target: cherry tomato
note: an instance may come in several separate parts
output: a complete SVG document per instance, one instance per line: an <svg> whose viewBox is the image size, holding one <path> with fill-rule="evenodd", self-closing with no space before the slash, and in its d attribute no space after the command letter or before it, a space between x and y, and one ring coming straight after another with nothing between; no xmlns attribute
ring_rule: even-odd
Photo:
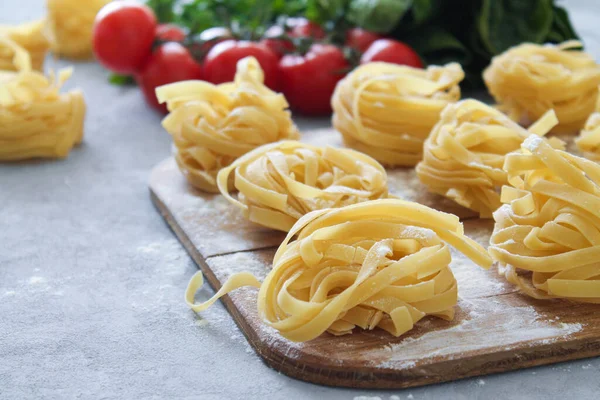
<svg viewBox="0 0 600 400"><path fill-rule="evenodd" d="M241 59L248 56L252 56L256 58L264 72L265 80L265 85L274 90L278 90L279 82L278 58L274 52L264 45L259 43L244 41L227 40L216 45L209 51L204 60L204 76L206 80L215 84L233 81L235 75L237 62Z"/></svg>
<svg viewBox="0 0 600 400"><path fill-rule="evenodd" d="M372 43L362 56L359 63L364 64L370 62L379 61L422 68L423 64L418 54L409 46L399 41L388 39L379 39Z"/></svg>
<svg viewBox="0 0 600 400"><path fill-rule="evenodd" d="M277 55L281 58L283 55L293 51L294 49L294 44L289 40L278 38L284 34L284 31L282 27L277 25L274 25L267 29L260 43L266 46L270 49Z"/></svg>
<svg viewBox="0 0 600 400"><path fill-rule="evenodd" d="M300 17L294 18L288 18L286 22L290 28L289 35L293 37L311 37L315 39L321 39L325 38L325 32L322 27L314 22L308 20Z"/></svg>
<svg viewBox="0 0 600 400"><path fill-rule="evenodd" d="M230 30L224 27L213 27L203 31L200 33L194 36L194 42L189 49L196 58L200 59L206 56L207 54L216 44L233 38Z"/></svg>
<svg viewBox="0 0 600 400"><path fill-rule="evenodd" d="M376 33L365 30L361 28L352 28L346 32L346 45L353 48L357 49L359 52L364 53L372 43L379 39L384 37Z"/></svg>
<svg viewBox="0 0 600 400"><path fill-rule="evenodd" d="M96 17L93 32L93 45L95 54L100 63L112 71L123 74L133 74L142 66L150 54L156 31L156 18L152 10L147 6L130 2L119 2L110 2L100 10Z"/></svg>
<svg viewBox="0 0 600 400"><path fill-rule="evenodd" d="M155 31L156 38L165 41L169 41L180 42L184 40L186 35L182 29L176 25L172 24L159 24Z"/></svg>
<svg viewBox="0 0 600 400"><path fill-rule="evenodd" d="M175 82L186 80L193 80L202 79L202 68L192 57L187 49L179 43L175 42L168 42L160 46L152 53L145 66L136 76L136 80L141 89L147 101L152 107L161 111L166 112L166 105L158 103L155 93L156 87Z"/></svg>
<svg viewBox="0 0 600 400"><path fill-rule="evenodd" d="M283 56L279 63L282 80L282 90L292 109L308 115L317 115L331 113L330 101L337 82L344 77L350 66L340 49L332 45L322 44L313 44L305 55L290 54Z"/></svg>

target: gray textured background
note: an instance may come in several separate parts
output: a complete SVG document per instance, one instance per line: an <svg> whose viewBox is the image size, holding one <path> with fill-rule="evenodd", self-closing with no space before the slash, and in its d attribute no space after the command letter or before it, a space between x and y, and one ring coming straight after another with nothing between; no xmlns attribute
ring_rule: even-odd
<svg viewBox="0 0 600 400"><path fill-rule="evenodd" d="M83 146L73 151L67 160L0 165L0 399L35 398L165 398L232 399L242 398L289 399L326 397L332 399L380 399L483 398L597 398L600 388L600 359L591 359L401 391L365 391L321 387L290 379L265 366L253 352L220 303L203 314L206 320L198 320L182 301L186 282L197 269L150 203L147 186L150 168L169 155L170 139L160 126L160 116L146 108L138 90L110 86L106 81L107 74L98 64L77 64L75 74L67 87L82 87L89 107ZM576 26L591 52L600 59L600 3L596 0L565 1ZM23 21L43 15L43 0L0 0L0 23ZM297 120L302 129L327 125L327 120ZM208 298L213 291L206 287L199 295Z"/></svg>

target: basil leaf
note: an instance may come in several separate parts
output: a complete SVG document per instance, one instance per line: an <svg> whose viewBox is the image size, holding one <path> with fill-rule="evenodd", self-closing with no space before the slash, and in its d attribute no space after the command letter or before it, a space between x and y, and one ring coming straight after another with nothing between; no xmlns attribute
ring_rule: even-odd
<svg viewBox="0 0 600 400"><path fill-rule="evenodd" d="M405 38L406 43L413 47L421 57L423 57L428 64L442 65L453 61L458 62L462 65L466 65L471 61L472 55L468 48L449 32L441 28L428 26L414 31L411 35Z"/></svg>
<svg viewBox="0 0 600 400"><path fill-rule="evenodd" d="M415 25L419 25L428 20L433 16L437 7L439 7L438 1L434 0L412 0L412 6L411 11L413 19Z"/></svg>
<svg viewBox="0 0 600 400"><path fill-rule="evenodd" d="M111 84L119 86L132 85L136 84L135 83L133 76L114 74L116 73L111 73L109 76L108 80Z"/></svg>
<svg viewBox="0 0 600 400"><path fill-rule="evenodd" d="M175 17L174 8L178 1L179 0L147 0L146 3L154 12L159 23L170 23L174 21Z"/></svg>
<svg viewBox="0 0 600 400"><path fill-rule="evenodd" d="M492 55L500 53L517 44L524 42L542 43L549 34L553 19L552 0L483 0L477 20L477 28L484 48Z"/></svg>
<svg viewBox="0 0 600 400"><path fill-rule="evenodd" d="M550 31L546 40L551 42L558 43L568 40L575 39L579 39L579 38L573 27L570 22L567 12L564 8L557 6L553 6L554 15L553 20L551 31Z"/></svg>
<svg viewBox="0 0 600 400"><path fill-rule="evenodd" d="M347 18L349 21L367 30L380 33L386 33L392 30L398 22L410 8L412 4L412 0L352 0L350 4L349 11Z"/></svg>

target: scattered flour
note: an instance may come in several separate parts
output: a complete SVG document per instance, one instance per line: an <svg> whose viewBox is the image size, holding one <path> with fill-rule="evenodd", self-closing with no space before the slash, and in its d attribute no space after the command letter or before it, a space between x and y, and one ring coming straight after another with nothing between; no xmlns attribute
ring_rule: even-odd
<svg viewBox="0 0 600 400"><path fill-rule="evenodd" d="M478 379L477 383L479 386L483 386L485 385L485 381L482 379Z"/></svg>
<svg viewBox="0 0 600 400"><path fill-rule="evenodd" d="M356 396L355 395L354 400L382 400L381 397L377 396Z"/></svg>
<svg viewBox="0 0 600 400"><path fill-rule="evenodd" d="M45 278L40 276L33 276L29 279L28 283L31 285L38 285L47 282Z"/></svg>

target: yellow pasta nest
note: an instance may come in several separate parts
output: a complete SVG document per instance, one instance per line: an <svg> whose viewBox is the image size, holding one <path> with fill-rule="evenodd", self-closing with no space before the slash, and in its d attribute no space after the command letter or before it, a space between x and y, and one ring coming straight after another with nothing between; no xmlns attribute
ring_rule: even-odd
<svg viewBox="0 0 600 400"><path fill-rule="evenodd" d="M579 136L575 141L578 148L584 155L585 157L596 161L600 161L600 97L599 95L596 111L590 115L586 122L584 127Z"/></svg>
<svg viewBox="0 0 600 400"><path fill-rule="evenodd" d="M39 157L66 157L73 146L82 140L85 111L85 104L82 93L77 90L61 94L59 91L62 84L72 73L71 68L60 71L57 77L52 76L48 78L39 72L32 70L29 55L24 49L9 39L0 37L0 51L7 47L14 51L14 64L17 71L0 71L0 160L5 161L18 160Z"/></svg>
<svg viewBox="0 0 600 400"><path fill-rule="evenodd" d="M219 85L215 85L202 81L184 81L157 88L156 93L160 102L166 102L170 113L163 121L163 126L173 137L176 150L175 157L180 169L191 184L202 190L210 192L218 192L216 176L221 169L229 165L237 158L259 146L285 139L295 139L299 137L299 133L292 121L285 97L270 90L264 84L264 74L255 58L249 57L239 60L234 82Z"/></svg>
<svg viewBox="0 0 600 400"><path fill-rule="evenodd" d="M464 77L464 73L459 64L453 62L443 67L431 66L427 70L379 62L375 62L360 66L339 82L332 98L333 113L333 125L342 135L346 145L371 156L383 164L390 166L414 166L421 160L424 141L433 127L439 119L439 114L445 106L460 99L459 83Z"/></svg>
<svg viewBox="0 0 600 400"><path fill-rule="evenodd" d="M416 167L417 175L422 183L428 186L429 190L447 197L466 207L478 212L482 218L490 218L492 214L501 204L498 191L507 181L507 174L502 168L506 154L519 149L522 142L532 133L543 136L556 124L556 116L550 111L527 130L521 127L497 110L476 100L468 99L448 106L442 111L440 121L433 129L424 146L424 159ZM551 142L554 146L562 148L564 144L558 139L552 137Z"/></svg>
<svg viewBox="0 0 600 400"><path fill-rule="evenodd" d="M367 155L348 149L339 149L331 147L318 147L294 141L283 141L260 147L243 156L219 172L218 185L221 192L230 202L242 210L246 218L261 225L288 232L299 218L311 211L328 208L336 208L365 201L388 197L387 178L385 170L379 163ZM233 198L229 192L229 179L234 171L235 188L239 191L238 199Z"/></svg>
<svg viewBox="0 0 600 400"><path fill-rule="evenodd" d="M366 202L336 209L314 211L300 219L290 231L276 253L272 269L261 285L249 272L233 275L213 298L202 304L193 304L194 294L202 284L202 274L193 277L186 293L188 304L196 311L202 311L224 294L241 286L249 285L259 287L258 304L259 313L264 322L276 329L287 339L299 342L314 339L326 331L334 335L350 334L357 327L370 330L379 327L397 337L412 329L417 322L428 315L450 320L454 317L454 307L457 302L457 283L450 268L451 254L446 242L456 248L482 267L489 268L492 262L486 251L478 244L464 235L462 225L456 216L440 212L416 203L393 199Z"/></svg>
<svg viewBox="0 0 600 400"><path fill-rule="evenodd" d="M51 39L53 52L58 55L70 58L79 59L84 59L91 58L93 54L92 41L93 26L96 15L104 5L108 4L112 0L47 0L48 24L49 32Z"/></svg>
<svg viewBox="0 0 600 400"><path fill-rule="evenodd" d="M569 41L558 45L548 45L524 44L512 48L493 58L490 66L484 71L483 76L488 89L500 106L512 119L526 123L537 120L547 111L551 109L555 111L560 122L552 131L559 132L574 133L581 129L586 119L593 110L598 94L598 86L600 82L600 68L589 54L574 50L582 45L576 41Z"/></svg>
<svg viewBox="0 0 600 400"><path fill-rule="evenodd" d="M503 206L494 213L495 227L490 243L489 251L492 257L501 264L501 271L510 282L516 285L525 293L537 299L564 298L584 302L600 303L600 166L593 162L553 148L537 136L532 136L524 142L522 151L508 154L504 168L507 172L511 186L505 186L502 191Z"/></svg>
<svg viewBox="0 0 600 400"><path fill-rule="evenodd" d="M50 46L50 42L44 33L45 20L22 24L16 26L0 25L0 36L4 36L26 50L30 56L32 68L39 71L43 71L43 66L45 58ZM0 70L15 70L13 59L15 55L11 47L3 46L0 49Z"/></svg>

